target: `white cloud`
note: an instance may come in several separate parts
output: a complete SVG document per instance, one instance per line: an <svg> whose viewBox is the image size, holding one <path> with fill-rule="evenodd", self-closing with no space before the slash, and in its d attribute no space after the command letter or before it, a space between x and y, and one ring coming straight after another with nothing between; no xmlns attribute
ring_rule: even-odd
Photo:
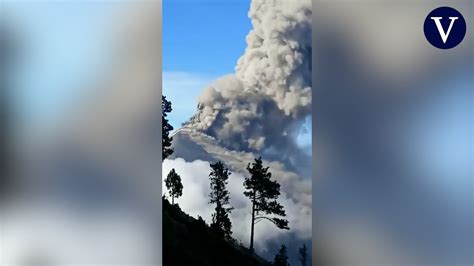
<svg viewBox="0 0 474 266"><path fill-rule="evenodd" d="M183 185L183 196L176 201L183 211L196 218L200 215L209 224L211 221L211 216L214 210L214 206L208 203L210 190L208 175L211 170L207 161L197 160L190 162L186 162L183 158L178 158L173 160L165 160L163 164L163 176L166 176L170 169L175 168L177 172L181 176ZM243 195L244 188L243 185L244 177L243 173L237 173L233 171L229 179L228 189L230 193L230 204L235 208L231 214L233 237L247 246L249 245L251 217L251 207L249 199ZM299 237L304 238L311 238L311 205L307 205L290 195L297 195L292 191L287 191L300 187L309 185L296 180L297 185L289 187L282 185L282 193L279 200L285 208L291 231ZM279 229L265 220L255 226L255 246L257 250L261 252L266 251L268 241L277 239L283 235L288 233L288 231ZM272 171L272 165L269 170Z"/></svg>

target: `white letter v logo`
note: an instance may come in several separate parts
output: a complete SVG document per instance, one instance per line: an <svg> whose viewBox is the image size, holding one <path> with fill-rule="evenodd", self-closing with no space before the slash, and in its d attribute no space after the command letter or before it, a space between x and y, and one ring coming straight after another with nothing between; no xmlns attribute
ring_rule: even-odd
<svg viewBox="0 0 474 266"><path fill-rule="evenodd" d="M457 18L459 17L449 17L450 21L450 24L448 29L446 33L445 33L443 28L441 24L441 21L442 17L431 17L432 21L433 19L435 23L442 39L444 44L445 43L446 43L455 20L459 19Z"/></svg>

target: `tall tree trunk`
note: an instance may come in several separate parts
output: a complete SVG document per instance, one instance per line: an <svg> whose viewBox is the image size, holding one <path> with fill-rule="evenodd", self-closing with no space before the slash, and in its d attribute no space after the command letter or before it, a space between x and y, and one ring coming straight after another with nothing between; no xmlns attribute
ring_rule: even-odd
<svg viewBox="0 0 474 266"><path fill-rule="evenodd" d="M221 208L219 200L220 200L219 198L217 202L216 213L216 218L215 223L218 225L219 229L221 225Z"/></svg>
<svg viewBox="0 0 474 266"><path fill-rule="evenodd" d="M174 196L172 196L172 205L174 205Z"/></svg>
<svg viewBox="0 0 474 266"><path fill-rule="evenodd" d="M254 228L255 222L254 224L255 218L255 203L256 193L254 192L252 203L252 212L251 227L251 231L250 246L250 250L253 254L254 248L253 249L254 236Z"/></svg>

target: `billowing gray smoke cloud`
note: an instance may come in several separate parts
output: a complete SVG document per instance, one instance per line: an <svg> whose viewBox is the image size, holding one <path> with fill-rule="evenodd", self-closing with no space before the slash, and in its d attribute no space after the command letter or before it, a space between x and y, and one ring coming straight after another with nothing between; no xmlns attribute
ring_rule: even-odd
<svg viewBox="0 0 474 266"><path fill-rule="evenodd" d="M294 151L296 147L294 141L303 119L311 113L311 20L312 13L310 0L294 1L278 0L268 1L254 0L251 4L249 14L253 27L247 36L247 47L245 52L237 62L235 75L224 76L206 88L199 98L198 113L186 124L215 137L228 147L235 149L260 151L264 148L272 148L278 151L289 150Z"/></svg>

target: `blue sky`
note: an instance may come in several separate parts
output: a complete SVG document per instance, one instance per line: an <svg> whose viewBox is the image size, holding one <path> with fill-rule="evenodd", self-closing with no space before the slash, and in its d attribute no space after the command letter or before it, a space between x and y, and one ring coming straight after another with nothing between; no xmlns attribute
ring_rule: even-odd
<svg viewBox="0 0 474 266"><path fill-rule="evenodd" d="M172 101L173 111L170 115L170 120L174 128L178 127L195 113L198 97L204 87L217 77L234 72L234 68L238 59L243 53L246 47L245 38L251 27L248 11L250 6L250 1L245 0L237 1L222 1L210 0L204 1L182 0L163 0L163 93Z"/></svg>

